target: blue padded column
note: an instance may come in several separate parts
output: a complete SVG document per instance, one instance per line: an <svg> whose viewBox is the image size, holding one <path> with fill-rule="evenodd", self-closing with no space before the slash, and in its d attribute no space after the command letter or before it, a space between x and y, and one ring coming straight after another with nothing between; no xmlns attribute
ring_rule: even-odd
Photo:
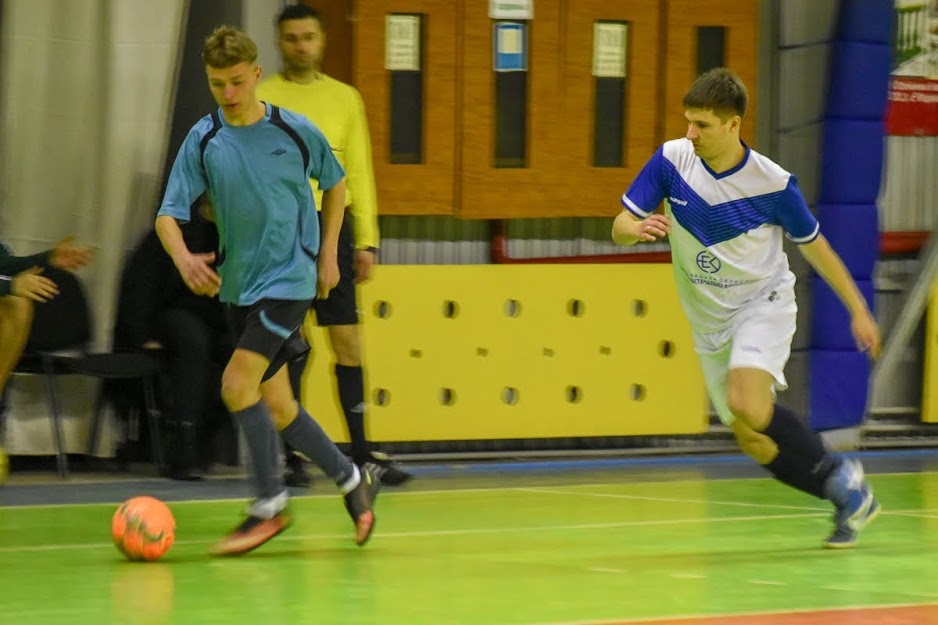
<svg viewBox="0 0 938 625"><path fill-rule="evenodd" d="M840 41L872 43L890 45L895 22L894 0L843 0L838 21L838 26L836 39Z"/></svg>
<svg viewBox="0 0 938 625"><path fill-rule="evenodd" d="M820 224L820 228L834 249L838 251L848 270L855 279L871 279L879 251L879 229L878 222L879 210L877 204L869 204L821 204L816 207L816 214Z"/></svg>
<svg viewBox="0 0 938 625"><path fill-rule="evenodd" d="M876 204L881 184L884 149L884 116L890 77L892 53L890 41L895 16L893 0L842 0L836 40L832 49L830 81L824 124L818 215L822 232L840 255L872 308L873 288L871 277L878 253L878 212ZM809 422L815 430L835 429L859 425L864 417L870 368L866 353L857 352L851 333L849 315L831 289L816 276L812 283L812 345L809 355Z"/></svg>
<svg viewBox="0 0 938 625"><path fill-rule="evenodd" d="M865 353L854 351L833 351L812 349L809 353L809 366L812 385L809 402L810 422L813 429L820 431L847 427L858 423L845 424L843 415L862 415L865 409L866 395L861 389L854 389L845 384L844 380L866 381L869 377L871 365Z"/></svg>
<svg viewBox="0 0 938 625"><path fill-rule="evenodd" d="M831 67L831 88L828 94L826 115L828 119L858 119L881 120L887 104L888 91L875 76L890 76L893 56L892 49L889 45L835 41L832 48Z"/></svg>
<svg viewBox="0 0 938 625"><path fill-rule="evenodd" d="M851 320L847 311L833 290L819 277L815 276L812 281L812 349L838 351L856 351L851 329ZM858 287L872 309L874 294L874 288L872 279L859 279L855 277Z"/></svg>
<svg viewBox="0 0 938 625"><path fill-rule="evenodd" d="M885 128L883 120L857 120L837 118L825 118L823 132L823 154L821 163L820 202L839 204L875 204L880 189L884 150L883 140Z"/></svg>

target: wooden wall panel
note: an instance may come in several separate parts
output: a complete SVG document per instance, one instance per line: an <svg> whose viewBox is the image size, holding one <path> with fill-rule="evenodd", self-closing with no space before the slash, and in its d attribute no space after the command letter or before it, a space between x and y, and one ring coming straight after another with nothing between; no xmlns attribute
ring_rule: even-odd
<svg viewBox="0 0 938 625"><path fill-rule="evenodd" d="M528 32L527 167L521 168L494 167L495 121L494 117L493 20L488 17L488 3L474 0L360 0L355 3L353 80L365 99L371 128L381 214L452 214L464 218L501 218L612 215L619 209L616 200L660 142L686 134L681 98L696 75L697 26L726 26L727 65L741 76L750 90L750 110L743 128L743 137L752 146L755 133L758 1L712 0L703 14L694 0L632 0L623 3L604 0L538 0ZM385 17L389 13L424 13L424 163L416 165L391 164L389 150L389 76L383 65ZM620 20L630 22L624 167L604 168L592 167L594 80L591 72L593 23L598 20Z"/></svg>
<svg viewBox="0 0 938 625"><path fill-rule="evenodd" d="M757 112L756 89L758 54L757 44L759 15L759 2L752 0L708 0L703 12L699 0L660 0L667 3L666 41L664 123L665 141L686 135L687 126L681 102L685 93L696 77L696 47L697 43L696 26L723 26L727 28L726 49L726 66L738 74L747 86L750 100L749 107L742 129L741 136L750 146L755 147L756 117Z"/></svg>
<svg viewBox="0 0 938 625"><path fill-rule="evenodd" d="M603 0L569 0L566 4L566 42L564 60L563 106L564 154L570 161L563 166L565 182L576 190L563 208L563 215L598 216L617 214L620 209L619 198L658 146L657 125L660 115L657 104L659 83L661 76L659 64L660 30L660 0L632 0L628 3ZM601 20L629 21L626 78L624 167L592 167L594 137L595 79L592 74L593 48L593 24Z"/></svg>
<svg viewBox="0 0 938 625"><path fill-rule="evenodd" d="M494 123L493 20L488 17L488 2L474 0L463 3L462 25L463 33L461 70L462 74L461 170L459 216L465 218L490 218L552 216L567 215L570 186L576 183L563 175L563 120L561 101L563 74L562 67L561 0L537 0L533 20L529 23L528 40L527 168L494 168Z"/></svg>
<svg viewBox="0 0 938 625"><path fill-rule="evenodd" d="M353 59L352 46L352 0L304 0L303 4L312 7L320 13L322 24L326 32L326 49L322 69L328 75L346 83L355 84L352 72Z"/></svg>
<svg viewBox="0 0 938 625"><path fill-rule="evenodd" d="M456 80L458 5L452 0L361 0L356 3L356 20L354 40L355 62L355 83L363 96L370 126L380 214L414 215L423 214L453 214L456 205L455 186L455 173L457 121ZM384 68L385 34L385 16L390 13L424 14L423 62L424 86L423 162L419 164L390 164L390 122L389 73Z"/></svg>

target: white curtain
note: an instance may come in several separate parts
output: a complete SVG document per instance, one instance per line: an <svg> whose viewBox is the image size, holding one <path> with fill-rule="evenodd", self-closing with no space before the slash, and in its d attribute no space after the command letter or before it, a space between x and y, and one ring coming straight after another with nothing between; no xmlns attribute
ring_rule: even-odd
<svg viewBox="0 0 938 625"><path fill-rule="evenodd" d="M96 348L109 348L121 268L126 253L152 223L162 175L187 5L187 0L5 0L2 18L0 152L0 236L20 255L47 249L63 236L75 234L79 242L96 248L95 262L80 272L91 302ZM44 410L45 397L23 398L28 385L13 381L21 404L31 399ZM82 436L68 435L70 452L84 441ZM84 412L87 397L82 399L71 412ZM43 447L48 448L48 428L43 426ZM13 410L12 418L30 412Z"/></svg>

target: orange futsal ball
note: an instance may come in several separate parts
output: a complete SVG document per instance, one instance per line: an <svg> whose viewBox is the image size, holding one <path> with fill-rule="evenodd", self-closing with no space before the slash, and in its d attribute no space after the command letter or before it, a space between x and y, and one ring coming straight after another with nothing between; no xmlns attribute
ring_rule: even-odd
<svg viewBox="0 0 938 625"><path fill-rule="evenodd" d="M124 502L117 510L112 519L112 536L115 545L124 556L133 561L146 560L156 560L165 554L173 544L175 535L175 521L171 511L161 500L141 495Z"/></svg>

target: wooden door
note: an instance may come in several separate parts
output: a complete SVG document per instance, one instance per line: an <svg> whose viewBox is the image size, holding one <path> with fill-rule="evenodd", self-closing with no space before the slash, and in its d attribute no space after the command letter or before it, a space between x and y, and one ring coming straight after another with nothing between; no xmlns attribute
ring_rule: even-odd
<svg viewBox="0 0 938 625"><path fill-rule="evenodd" d="M749 107L741 132L742 138L753 148L756 127L757 101L756 97L757 85L759 2L734 0L709 0L704 4L696 0L661 0L667 2L665 76L664 128L666 140L685 136L687 128L682 102L684 94L698 75L699 45L707 32L722 28L723 52L723 65L734 71L748 87ZM700 9L705 4L707 9Z"/></svg>
<svg viewBox="0 0 938 625"><path fill-rule="evenodd" d="M326 74L343 82L354 84L353 67L354 63L353 48L353 0L303 0L304 4L315 9L320 13L322 25L326 33L326 49L323 61L323 70Z"/></svg>
<svg viewBox="0 0 938 625"><path fill-rule="evenodd" d="M355 81L364 99L371 131L375 172L377 184L379 213L400 215L453 214L455 208L457 117L456 85L457 79L458 5L452 0L364 0L357 3L354 39L355 65ZM420 109L420 142L418 162L403 163L393 157L391 146L392 132L391 72L385 66L386 17L395 14L418 15L421 20L420 102L407 103Z"/></svg>
<svg viewBox="0 0 938 625"><path fill-rule="evenodd" d="M494 20L488 17L488 2L465 2L463 8L462 21L463 33L461 73L462 109L461 134L460 201L456 215L467 218L541 217L567 214L568 185L574 183L561 174L564 160L562 97L563 92L561 0L537 0L533 20L527 21L527 46L528 66L526 87L524 157L522 165L509 167L496 165L496 73L493 69L494 57Z"/></svg>
<svg viewBox="0 0 938 625"><path fill-rule="evenodd" d="M562 171L574 190L565 208L564 215L615 215L620 209L619 198L658 146L660 140L658 124L661 116L658 104L661 73L660 0L632 0L628 3L603 0L567 0L565 7L566 28L563 66L562 115L564 135ZM626 26L625 78L620 81L624 94L624 120L619 120L622 163L618 166L595 162L594 149L602 124L597 124L601 80L609 86L609 80L594 76L593 66L594 46L594 25L601 22L611 22ZM619 80L611 80L617 89Z"/></svg>

